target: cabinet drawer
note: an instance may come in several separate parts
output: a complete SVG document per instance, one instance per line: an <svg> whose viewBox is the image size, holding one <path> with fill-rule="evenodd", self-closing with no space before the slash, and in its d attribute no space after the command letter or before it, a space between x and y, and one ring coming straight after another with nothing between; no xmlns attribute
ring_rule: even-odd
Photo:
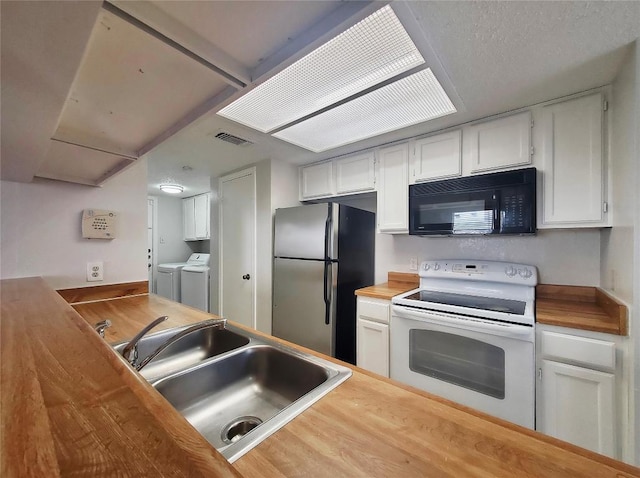
<svg viewBox="0 0 640 478"><path fill-rule="evenodd" d="M359 318L370 320L387 324L389 323L389 301L370 299L363 299L359 298L357 305L357 311Z"/></svg>
<svg viewBox="0 0 640 478"><path fill-rule="evenodd" d="M541 351L543 358L549 358L564 361L568 361L577 364L602 369L611 370L615 370L615 343L606 341L545 331L543 331L541 338Z"/></svg>

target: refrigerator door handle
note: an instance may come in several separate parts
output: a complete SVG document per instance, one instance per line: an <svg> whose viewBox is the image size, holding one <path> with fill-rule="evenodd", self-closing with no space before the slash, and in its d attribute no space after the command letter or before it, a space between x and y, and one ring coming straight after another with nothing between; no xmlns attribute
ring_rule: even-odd
<svg viewBox="0 0 640 478"><path fill-rule="evenodd" d="M325 324L328 325L330 324L331 307L332 281L332 263L329 261L325 261L324 268L324 292L325 314Z"/></svg>
<svg viewBox="0 0 640 478"><path fill-rule="evenodd" d="M331 236L333 227L332 207L332 203L328 203L328 211L327 216L325 222L324 253L324 257L325 261L331 260L330 253L330 246L332 238Z"/></svg>
<svg viewBox="0 0 640 478"><path fill-rule="evenodd" d="M330 245L332 230L333 214L332 216L333 208L332 203L328 203L328 208L327 217L325 223L325 232L324 255L325 264L324 265L324 292L325 314L325 324L330 325L331 305L332 281L332 265L330 255Z"/></svg>

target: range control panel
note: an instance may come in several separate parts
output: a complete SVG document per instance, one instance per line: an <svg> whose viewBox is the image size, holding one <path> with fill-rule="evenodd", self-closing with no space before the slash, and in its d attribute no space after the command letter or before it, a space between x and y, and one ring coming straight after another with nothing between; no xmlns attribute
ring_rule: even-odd
<svg viewBox="0 0 640 478"><path fill-rule="evenodd" d="M419 273L420 277L459 279L483 281L509 283L534 286L537 284L537 270L536 266L515 263L491 261L463 260L436 260L434 261L425 261L421 263Z"/></svg>

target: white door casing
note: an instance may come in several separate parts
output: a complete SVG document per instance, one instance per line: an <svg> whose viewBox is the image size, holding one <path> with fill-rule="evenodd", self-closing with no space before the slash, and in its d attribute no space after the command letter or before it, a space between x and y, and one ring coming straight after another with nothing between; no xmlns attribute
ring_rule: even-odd
<svg viewBox="0 0 640 478"><path fill-rule="evenodd" d="M157 218L157 202L155 197L148 197L148 212L147 223L148 235L147 239L148 269L149 292L154 293L156 292L155 283L155 278L157 266L157 234L156 230Z"/></svg>
<svg viewBox="0 0 640 478"><path fill-rule="evenodd" d="M222 316L232 321L251 327L256 327L256 230L256 177L255 168L251 168L220 178L220 245L219 249L220 277L219 283L220 311Z"/></svg>

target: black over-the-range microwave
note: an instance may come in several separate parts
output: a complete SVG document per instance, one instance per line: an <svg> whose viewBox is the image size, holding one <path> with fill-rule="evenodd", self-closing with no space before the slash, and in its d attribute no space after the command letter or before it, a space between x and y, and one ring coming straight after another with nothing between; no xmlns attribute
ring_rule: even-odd
<svg viewBox="0 0 640 478"><path fill-rule="evenodd" d="M517 170L436 181L412 185L409 188L409 233L415 235L477 235L534 234L536 230L536 168L526 168Z"/></svg>

